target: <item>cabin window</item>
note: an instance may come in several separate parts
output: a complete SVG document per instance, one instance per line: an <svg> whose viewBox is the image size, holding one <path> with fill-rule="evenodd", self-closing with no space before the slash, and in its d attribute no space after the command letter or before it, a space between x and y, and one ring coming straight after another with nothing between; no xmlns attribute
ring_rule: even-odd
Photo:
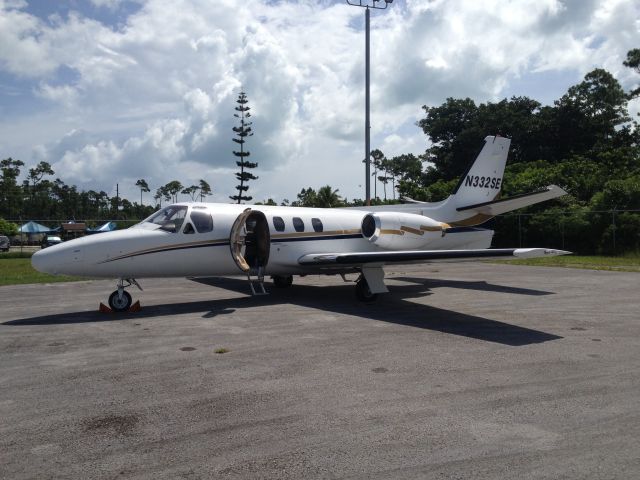
<svg viewBox="0 0 640 480"><path fill-rule="evenodd" d="M194 234L195 232L195 230L193 226L190 222L187 222L184 228L183 233L186 234Z"/></svg>
<svg viewBox="0 0 640 480"><path fill-rule="evenodd" d="M323 226L322 221L318 218L312 218L311 220L313 228L315 232L323 232Z"/></svg>
<svg viewBox="0 0 640 480"><path fill-rule="evenodd" d="M205 233L213 231L213 221L210 213L203 211L192 211L191 216L191 220L195 226L196 230L200 233Z"/></svg>
<svg viewBox="0 0 640 480"><path fill-rule="evenodd" d="M302 219L298 217L293 217L293 225L296 232L303 232L305 228L304 223Z"/></svg>
<svg viewBox="0 0 640 480"><path fill-rule="evenodd" d="M281 232L285 231L285 223L282 217L273 217L272 222L274 227L276 231Z"/></svg>

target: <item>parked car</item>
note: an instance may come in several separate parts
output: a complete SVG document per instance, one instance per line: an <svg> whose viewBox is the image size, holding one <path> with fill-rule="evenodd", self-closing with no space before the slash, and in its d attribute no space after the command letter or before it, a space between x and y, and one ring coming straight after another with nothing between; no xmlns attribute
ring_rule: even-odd
<svg viewBox="0 0 640 480"><path fill-rule="evenodd" d="M0 236L0 251L9 251L10 247L10 242L8 237L6 236Z"/></svg>
<svg viewBox="0 0 640 480"><path fill-rule="evenodd" d="M62 243L62 239L58 236L45 236L41 244L41 248L46 248L57 244Z"/></svg>

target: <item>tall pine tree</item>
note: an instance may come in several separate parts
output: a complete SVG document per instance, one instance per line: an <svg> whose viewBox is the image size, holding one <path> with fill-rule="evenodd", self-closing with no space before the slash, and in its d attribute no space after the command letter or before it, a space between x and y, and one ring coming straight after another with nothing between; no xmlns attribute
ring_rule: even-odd
<svg viewBox="0 0 640 480"><path fill-rule="evenodd" d="M256 168L259 163L249 162L246 158L250 156L250 151L245 151L244 147L247 137L253 135L251 127L252 123L247 120L250 116L248 102L245 92L241 91L236 102L239 105L234 108L238 113L233 115L240 120L240 125L232 128L238 138L231 139L240 145L240 151L233 151L234 155L240 159L235 161L237 165L241 170L235 174L240 183L236 188L239 191L237 195L230 196L230 198L239 204L244 201L248 201L253 200L251 196L245 195L249 187L246 183L250 180L256 180L258 177L251 173L249 170Z"/></svg>

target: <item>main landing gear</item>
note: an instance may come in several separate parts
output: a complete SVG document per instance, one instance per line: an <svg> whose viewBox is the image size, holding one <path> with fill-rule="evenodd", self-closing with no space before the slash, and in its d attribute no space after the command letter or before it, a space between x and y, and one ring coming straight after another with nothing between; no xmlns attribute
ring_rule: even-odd
<svg viewBox="0 0 640 480"><path fill-rule="evenodd" d="M356 281L355 289L355 293L358 300L365 303L370 303L376 301L379 293L388 291L383 283L384 273L380 267L375 269L364 269ZM273 275L271 278L275 287L280 288L287 288L291 286L293 282L293 275ZM344 281L348 281L343 273L341 275Z"/></svg>
<svg viewBox="0 0 640 480"><path fill-rule="evenodd" d="M108 302L111 309L116 312L123 312L128 311L132 304L132 296L124 289L132 285L136 286L142 291L143 289L135 279L119 279L117 286L117 290L110 295Z"/></svg>
<svg viewBox="0 0 640 480"><path fill-rule="evenodd" d="M378 295L377 293L372 293L368 283L363 274L356 281L356 286L355 290L356 298L360 301L367 303L373 302L377 299Z"/></svg>
<svg viewBox="0 0 640 480"><path fill-rule="evenodd" d="M271 276L274 286L278 288L287 288L291 286L293 282L293 276L291 275L280 276L280 275Z"/></svg>

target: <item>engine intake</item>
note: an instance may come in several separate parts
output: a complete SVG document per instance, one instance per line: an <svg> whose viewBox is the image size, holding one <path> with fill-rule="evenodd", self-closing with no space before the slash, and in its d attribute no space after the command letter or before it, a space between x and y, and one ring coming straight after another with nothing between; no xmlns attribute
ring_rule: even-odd
<svg viewBox="0 0 640 480"><path fill-rule="evenodd" d="M421 215L405 213L389 212L368 213L363 219L361 225L362 235L375 245L391 250L404 250L424 247L431 241L444 235L449 225Z"/></svg>

